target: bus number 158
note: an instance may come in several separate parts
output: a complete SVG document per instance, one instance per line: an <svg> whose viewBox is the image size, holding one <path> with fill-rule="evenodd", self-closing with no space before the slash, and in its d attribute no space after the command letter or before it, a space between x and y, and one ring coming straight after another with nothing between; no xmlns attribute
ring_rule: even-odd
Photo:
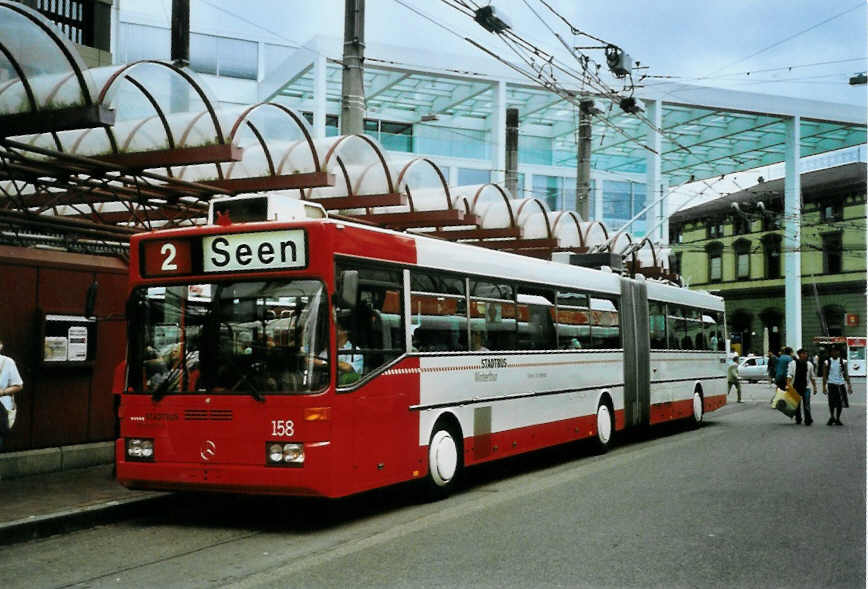
<svg viewBox="0 0 868 589"><path fill-rule="evenodd" d="M294 424L292 420L271 420L272 430L271 436L282 437L290 437L294 435Z"/></svg>

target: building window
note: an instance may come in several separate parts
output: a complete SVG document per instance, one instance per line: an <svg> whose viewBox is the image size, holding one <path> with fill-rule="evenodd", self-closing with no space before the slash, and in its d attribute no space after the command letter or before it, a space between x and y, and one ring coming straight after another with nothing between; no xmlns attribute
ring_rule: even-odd
<svg viewBox="0 0 868 589"><path fill-rule="evenodd" d="M603 220L610 228L617 229L624 225L645 208L647 197L647 192L644 184L627 181L603 180ZM635 236L643 236L647 228L648 211L641 215L626 229Z"/></svg>
<svg viewBox="0 0 868 589"><path fill-rule="evenodd" d="M774 212L767 212L762 215L762 231L771 231L778 230L782 228L782 224L781 217L778 213Z"/></svg>
<svg viewBox="0 0 868 589"><path fill-rule="evenodd" d="M680 226L670 226L669 233L669 240L670 244L678 244L683 243L683 228Z"/></svg>
<svg viewBox="0 0 868 589"><path fill-rule="evenodd" d="M527 135L520 133L518 137L518 152L519 164L528 164L553 165L553 160L552 139L549 137Z"/></svg>
<svg viewBox="0 0 868 589"><path fill-rule="evenodd" d="M407 123L393 122L376 119L364 119L364 133L378 141L385 149L393 151L412 152L413 148L413 125Z"/></svg>
<svg viewBox="0 0 868 589"><path fill-rule="evenodd" d="M822 235L823 267L824 274L836 274L842 272L842 234L839 232Z"/></svg>
<svg viewBox="0 0 868 589"><path fill-rule="evenodd" d="M764 277L767 279L781 278L781 236L776 234L768 234L763 238L765 270Z"/></svg>
<svg viewBox="0 0 868 589"><path fill-rule="evenodd" d="M750 241L742 239L737 241L732 245L735 253L735 275L737 279L746 279L750 278Z"/></svg>
<svg viewBox="0 0 868 589"><path fill-rule="evenodd" d="M724 231L724 224L722 220L716 220L708 223L707 227L707 237L710 239L714 239L723 237Z"/></svg>
<svg viewBox="0 0 868 589"><path fill-rule="evenodd" d="M839 221L843 219L843 205L841 201L826 203L820 203L821 221L826 222L835 221Z"/></svg>
<svg viewBox="0 0 868 589"><path fill-rule="evenodd" d="M258 71L258 43L240 39L191 33L190 38L190 68L200 73L229 77L257 80Z"/></svg>
<svg viewBox="0 0 868 589"><path fill-rule="evenodd" d="M559 177L534 174L532 178L532 185L533 195L542 200L547 204L551 211L563 209L563 200L562 196L563 190L563 178Z"/></svg>
<svg viewBox="0 0 868 589"><path fill-rule="evenodd" d="M130 23L121 23L118 49L120 62L127 63L144 59L170 59L171 33L168 29Z"/></svg>
<svg viewBox="0 0 868 589"><path fill-rule="evenodd" d="M822 308L822 314L828 336L836 337L840 337L844 335L844 326L845 312L843 308L837 305L827 305Z"/></svg>
<svg viewBox="0 0 868 589"><path fill-rule="evenodd" d="M673 274L681 275L682 263L682 252L677 252L672 256L671 261L671 267L670 269Z"/></svg>
<svg viewBox="0 0 868 589"><path fill-rule="evenodd" d="M489 183L491 174L490 170L485 170L466 168L458 168L458 186L465 186L483 184Z"/></svg>
<svg viewBox="0 0 868 589"><path fill-rule="evenodd" d="M747 218L740 214L732 216L733 234L736 235L741 235L745 234L750 233L750 227L751 223Z"/></svg>
<svg viewBox="0 0 868 589"><path fill-rule="evenodd" d="M714 243L707 246L708 260L708 270L709 282L718 282L722 281L722 254L723 246L719 243Z"/></svg>

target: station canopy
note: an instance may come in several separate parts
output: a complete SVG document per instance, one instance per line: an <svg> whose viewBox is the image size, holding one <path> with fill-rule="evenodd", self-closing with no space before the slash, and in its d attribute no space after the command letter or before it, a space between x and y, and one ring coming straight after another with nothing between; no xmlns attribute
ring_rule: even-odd
<svg viewBox="0 0 868 589"><path fill-rule="evenodd" d="M315 137L300 110L312 88L311 63L276 84L268 102L222 109L193 72L156 60L86 69L72 45L43 16L19 3L0 0L0 242L122 254L130 233L205 223L208 202L215 197L268 191L321 204L332 215L371 224L545 258L559 251L608 250L622 255L630 268L650 276L667 277L667 256L648 239L637 240L569 211L550 211L544 201L533 197L517 198L500 185L450 186L442 170L429 158L417 154L389 152L368 135ZM665 102L665 132L677 138L668 148L664 138L663 173L677 178L688 174L700 178L782 159L782 117ZM368 66L365 72L369 110L473 119L491 118L496 81ZM605 126L619 125L619 133L599 134L593 162L602 170L641 171L648 152L629 137L645 137L641 121L614 112ZM574 108L542 90L509 85L507 105L519 105L528 124L548 126L567 142L575 133ZM803 155L864 142L864 123L803 119ZM339 69L329 64L326 77L339 77ZM294 97L300 101L298 111L285 104ZM332 89L326 100L341 100Z"/></svg>
<svg viewBox="0 0 868 589"><path fill-rule="evenodd" d="M784 160L785 120L795 115L801 116L801 151L803 157L862 144L866 142L866 114L862 107L651 80L635 94L640 104L648 100L662 101L661 173L669 179L669 186L777 163ZM577 107L554 94L532 84L489 58L447 55L367 42L364 80L368 117L386 120L423 120L436 118L438 126L473 126L473 121L492 121L497 104L498 81L506 79L505 106L519 108L520 133L551 140L549 165L576 168ZM628 114L606 97L588 95L602 113L592 119L592 168L619 173L645 173L650 151L645 147L651 129L647 114ZM293 56L264 86L260 96L269 99L280 97L297 106L313 104L316 54L340 56L340 40L318 36ZM336 58L329 58L326 67L327 101L340 108L342 66ZM459 65L444 70L444 62Z"/></svg>

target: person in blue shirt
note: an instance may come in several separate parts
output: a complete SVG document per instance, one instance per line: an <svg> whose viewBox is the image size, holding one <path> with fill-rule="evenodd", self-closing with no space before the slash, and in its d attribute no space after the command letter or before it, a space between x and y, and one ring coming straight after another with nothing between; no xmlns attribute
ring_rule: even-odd
<svg viewBox="0 0 868 589"><path fill-rule="evenodd" d="M776 365L775 378L775 383L777 387L785 391L787 387L787 377L789 364L793 359L793 351L791 347L788 346L783 349L781 354L778 358Z"/></svg>

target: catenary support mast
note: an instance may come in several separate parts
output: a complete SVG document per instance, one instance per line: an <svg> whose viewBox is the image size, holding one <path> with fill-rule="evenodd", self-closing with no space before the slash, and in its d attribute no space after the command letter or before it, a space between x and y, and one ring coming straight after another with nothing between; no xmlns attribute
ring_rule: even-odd
<svg viewBox="0 0 868 589"><path fill-rule="evenodd" d="M364 68L364 34L365 0L345 0L345 19L343 61L341 125L341 135L362 134L365 113Z"/></svg>
<svg viewBox="0 0 868 589"><path fill-rule="evenodd" d="M801 264L800 251L801 202L800 181L800 116L795 116L785 121L785 171L784 234L786 343L795 350L802 346Z"/></svg>

